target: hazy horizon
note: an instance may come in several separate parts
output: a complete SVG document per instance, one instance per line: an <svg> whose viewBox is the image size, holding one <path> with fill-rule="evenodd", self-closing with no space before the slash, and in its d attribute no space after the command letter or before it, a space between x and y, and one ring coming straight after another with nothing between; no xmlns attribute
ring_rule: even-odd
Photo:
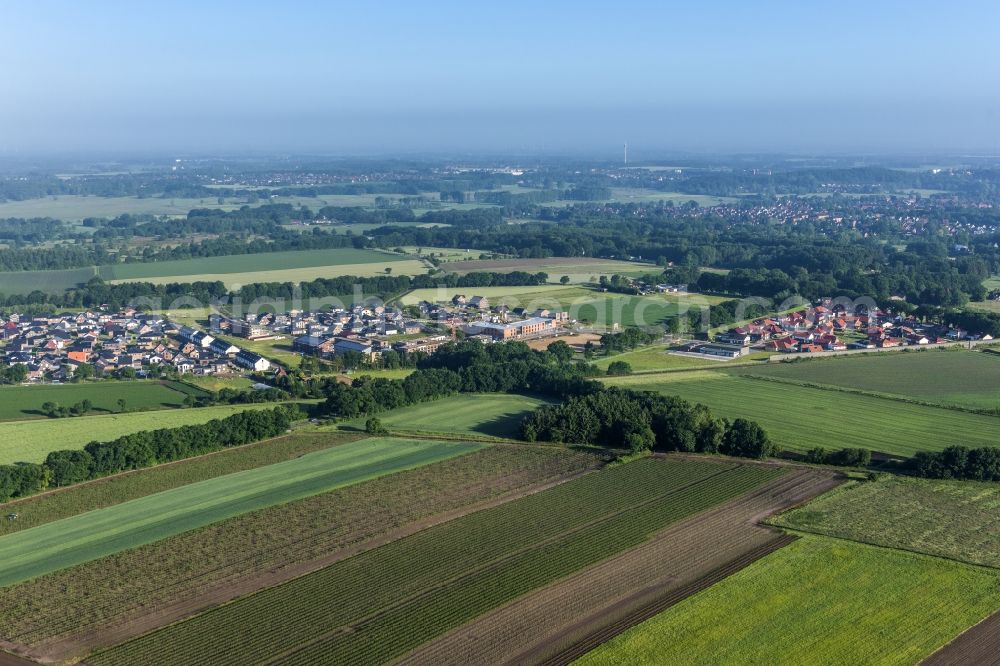
<svg viewBox="0 0 1000 666"><path fill-rule="evenodd" d="M209 8L187 1L138 10L118 3L39 2L7 7L0 30L5 102L0 108L0 156L74 152L190 153L277 152L362 155L468 152L616 156L627 139L635 156L669 153L1000 153L1000 93L995 84L1000 45L990 35L1000 16L1000 5L971 1L942 14L929 2L842 3L826 8L785 1L756 4L721 2L699 7L638 2L605 4L554 2L540 8L521 1L488 8L441 1L431 8L392 2L369 6L301 3L289 9L262 3L215 3Z"/></svg>

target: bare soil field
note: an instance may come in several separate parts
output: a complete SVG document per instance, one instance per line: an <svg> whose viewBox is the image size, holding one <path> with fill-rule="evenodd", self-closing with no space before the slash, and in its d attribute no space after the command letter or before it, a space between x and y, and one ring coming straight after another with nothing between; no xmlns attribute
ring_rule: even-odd
<svg viewBox="0 0 1000 666"><path fill-rule="evenodd" d="M43 661L64 661L133 637L252 592L281 583L445 521L545 489L575 477L600 464L598 456L555 449L520 447L496 447L300 501L255 512L0 590L0 605L6 612L0 618L0 648Z"/></svg>
<svg viewBox="0 0 1000 666"><path fill-rule="evenodd" d="M757 524L769 515L801 503L838 485L843 478L829 472L801 469L789 473L745 495L665 529L643 545L580 572L557 583L524 596L418 648L396 663L406 664L568 663L597 644L610 638L638 622L748 564L790 541L785 535Z"/></svg>
<svg viewBox="0 0 1000 666"><path fill-rule="evenodd" d="M974 663L978 666L1000 666L1000 612L997 612L978 624L970 628L922 662L922 666L963 666Z"/></svg>

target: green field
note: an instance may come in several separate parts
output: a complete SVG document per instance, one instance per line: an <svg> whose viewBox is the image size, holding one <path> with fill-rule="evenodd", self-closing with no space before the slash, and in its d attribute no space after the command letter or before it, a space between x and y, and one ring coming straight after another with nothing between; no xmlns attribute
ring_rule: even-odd
<svg viewBox="0 0 1000 666"><path fill-rule="evenodd" d="M741 417L757 421L781 447L802 452L818 446L833 449L847 446L860 447L899 456L910 456L921 450L940 450L950 445L993 446L1000 440L1000 419L995 417L874 397L737 376L726 371L692 371L650 375L637 375L604 379L607 384L674 395L707 405L715 414L731 419Z"/></svg>
<svg viewBox="0 0 1000 666"><path fill-rule="evenodd" d="M427 288L411 290L398 299L402 305L415 305L424 300L437 303L450 303L452 298L456 295L463 294L468 297L477 296L484 296L497 304L518 299L526 303L536 299L550 298L561 304L567 296L572 297L591 293L580 288L568 288L562 285L542 285L540 286L482 287L470 288Z"/></svg>
<svg viewBox="0 0 1000 666"><path fill-rule="evenodd" d="M970 563L1000 568L1000 484L963 481L942 481L892 476L875 482L860 482L840 487L813 500L803 507L773 518L771 523L797 530L944 557Z"/></svg>
<svg viewBox="0 0 1000 666"><path fill-rule="evenodd" d="M115 280L130 280L163 279L170 276L182 276L204 274L233 274L298 269L332 267L343 265L378 264L382 267L409 260L406 256L392 253L352 248L335 248L322 250L306 250L218 256L159 262L119 264L111 266L111 278Z"/></svg>
<svg viewBox="0 0 1000 666"><path fill-rule="evenodd" d="M347 556L375 546L400 529L420 529L424 521L452 512L468 512L483 502L497 501L601 466L607 458L599 453L558 447L489 446L471 453L249 513L0 590L0 636L32 646L72 634L85 640L73 648L73 655L84 657L94 637L131 619L203 594L214 598L213 590L228 589L232 580L257 581L262 587L275 584L272 573L332 556Z"/></svg>
<svg viewBox="0 0 1000 666"><path fill-rule="evenodd" d="M19 517L14 521L0 520L0 536L89 511L106 507L185 485L248 469L252 469L300 457L304 454L355 440L364 435L314 431L299 431L286 436L222 450L212 453L114 475L31 496L0 505L0 513L17 512Z"/></svg>
<svg viewBox="0 0 1000 666"><path fill-rule="evenodd" d="M634 372L638 373L688 369L716 369L730 366L733 362L742 363L749 361L757 361L767 357L767 352L754 352L735 361L689 356L668 353L669 345L657 344L609 356L598 356L593 362L600 368L606 370L609 364L615 361L624 361L630 364Z"/></svg>
<svg viewBox="0 0 1000 666"><path fill-rule="evenodd" d="M414 405L392 411L381 419L382 423L391 430L436 432L511 438L518 437L521 420L529 413L548 401L539 398L515 394L464 394Z"/></svg>
<svg viewBox="0 0 1000 666"><path fill-rule="evenodd" d="M604 644L575 663L581 666L599 666L625 664L876 664L913 665L995 610L1000 603L1000 573L931 557L808 536L772 554Z"/></svg>
<svg viewBox="0 0 1000 666"><path fill-rule="evenodd" d="M97 275L97 269L92 267L74 269L8 272L0 272L0 295L25 295L37 290L48 293L59 293L85 283Z"/></svg>
<svg viewBox="0 0 1000 666"><path fill-rule="evenodd" d="M294 500L473 451L480 447L473 444L456 444L382 438L362 440L306 454L296 459L202 481L49 523L0 537L0 586L6 586L148 543L261 508Z"/></svg>
<svg viewBox="0 0 1000 666"><path fill-rule="evenodd" d="M976 408L1000 408L1000 356L973 351L955 350L935 350L931 351L857 355L793 363L775 363L757 366L744 371L757 375L863 390L911 398L922 401Z"/></svg>
<svg viewBox="0 0 1000 666"><path fill-rule="evenodd" d="M558 282L561 276L566 275L573 284L597 283L601 274L609 276L616 274L639 277L644 275L661 273L663 269L652 263L644 263L611 259L604 259L585 257L552 257L539 259L523 258L452 262L444 267L450 272L458 274L480 271L494 271L498 272L525 271L530 273L545 272L550 282Z"/></svg>
<svg viewBox="0 0 1000 666"><path fill-rule="evenodd" d="M0 423L0 464L10 464L16 462L42 462L49 452L54 450L82 448L91 441L109 441L126 434L142 431L205 423L213 419L218 419L249 409L272 409L274 404L230 405L188 409L175 409L69 418L34 420Z"/></svg>
<svg viewBox="0 0 1000 666"><path fill-rule="evenodd" d="M43 403L51 401L67 408L87 398L93 403L93 412L111 413L119 411L118 399L126 400L126 409L144 410L181 407L186 396L191 393L205 395L205 391L173 382L143 381L120 382L116 381L100 381L102 382L56 385L15 386L0 388L0 421L19 420L44 417L40 410Z"/></svg>
<svg viewBox="0 0 1000 666"><path fill-rule="evenodd" d="M258 282L294 282L309 281L322 277L383 275L388 267L397 275L423 274L428 270L424 263L408 256L373 250L339 248L324 250L308 250L221 256L158 262L119 264L99 267L46 271L0 272L0 294L26 294L32 291L60 292L86 282L97 274L111 282L147 281L160 284L202 281L221 281L230 287Z"/></svg>
<svg viewBox="0 0 1000 666"><path fill-rule="evenodd" d="M780 469L702 461L647 459L608 468L532 495L444 523L283 584L262 591L90 657L86 661L97 666L152 663L157 655L170 654L174 663L242 664L249 659L282 663L385 663L426 641L523 594L643 542L660 528L738 495L781 474Z"/></svg>

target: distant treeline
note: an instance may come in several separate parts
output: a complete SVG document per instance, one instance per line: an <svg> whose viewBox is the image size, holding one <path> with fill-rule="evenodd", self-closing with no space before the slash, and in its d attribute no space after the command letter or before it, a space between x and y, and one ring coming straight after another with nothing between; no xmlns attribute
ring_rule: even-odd
<svg viewBox="0 0 1000 666"><path fill-rule="evenodd" d="M0 502L40 492L51 486L65 486L118 473L190 457L277 436L285 432L297 413L295 408L281 406L268 410L254 410L237 413L225 418L212 420L205 424L138 432L107 442L91 442L81 450L52 451L42 464L20 463L12 465L0 465Z"/></svg>
<svg viewBox="0 0 1000 666"><path fill-rule="evenodd" d="M290 299L298 295L304 298L334 297L348 300L354 295L356 285L365 297L387 298L412 289L440 287L470 289L495 286L533 286L546 284L548 274L513 271L507 273L477 272L464 275L448 274L408 276L383 275L370 277L344 276L333 278L319 278L309 282L255 283L245 285L233 294L222 281L157 284L146 282L131 282L112 284L95 277L82 286L58 294L35 291L22 295L0 295L0 307L13 308L28 305L47 305L57 308L95 307L104 304L114 308L135 304L142 307L141 300L166 304L179 299L193 299L201 303L227 301L236 295L246 303L259 299Z"/></svg>

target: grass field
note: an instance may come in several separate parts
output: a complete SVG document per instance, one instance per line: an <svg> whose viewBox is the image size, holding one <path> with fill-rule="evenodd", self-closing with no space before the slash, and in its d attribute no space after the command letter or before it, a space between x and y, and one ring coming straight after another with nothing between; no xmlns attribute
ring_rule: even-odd
<svg viewBox="0 0 1000 666"><path fill-rule="evenodd" d="M427 288L411 290L398 299L402 305L415 305L424 300L437 303L450 303L454 295L463 294L469 297L476 295L485 297L498 303L504 302L508 299L517 299L527 302L535 299L550 298L561 303L563 298L590 294L591 292L577 288L568 288L562 285L544 285L540 286L480 287L467 289L463 288Z"/></svg>
<svg viewBox="0 0 1000 666"><path fill-rule="evenodd" d="M247 409L273 409L273 404L255 405L231 405L189 409L163 410L69 418L34 420L0 423L0 464L10 464L16 462L42 462L49 452L54 450L82 448L91 441L109 441L126 434L147 430L205 423L213 419L219 419Z"/></svg>
<svg viewBox="0 0 1000 666"><path fill-rule="evenodd" d="M118 399L125 399L127 409L145 410L181 407L186 396L191 393L207 395L196 388L172 382L144 381L119 382L114 380L101 382L58 385L15 386L0 388L0 421L19 420L44 417L39 408L46 402L50 401L66 407L87 399L93 403L93 412L119 412Z"/></svg>
<svg viewBox="0 0 1000 666"><path fill-rule="evenodd" d="M599 356L593 361L600 369L606 369L610 363L619 360L628 362L635 373L654 372L667 370L698 369L715 369L727 367L734 361L721 361L709 358L701 358L693 356L685 356L668 353L668 345L657 344L622 353L609 356ZM737 362L755 361L767 357L764 353L755 352L740 358Z"/></svg>
<svg viewBox="0 0 1000 666"><path fill-rule="evenodd" d="M581 666L629 664L915 664L1000 606L1000 573L925 556L808 536L776 552L611 640L575 663Z"/></svg>
<svg viewBox="0 0 1000 666"><path fill-rule="evenodd" d="M0 537L0 586L5 586L132 548L261 508L294 500L473 451L478 447L472 444L451 444L375 437L306 454L296 459L198 482Z"/></svg>
<svg viewBox="0 0 1000 666"><path fill-rule="evenodd" d="M358 439L365 435L319 431L300 431L286 436L220 451L99 479L24 498L0 505L0 513L18 512L18 520L0 522L0 536L89 511L106 507L185 485L248 469L260 467L296 458L308 453Z"/></svg>
<svg viewBox="0 0 1000 666"><path fill-rule="evenodd" d="M605 383L641 390L651 390L705 404L717 415L729 418L743 417L757 421L780 446L793 451L805 451L818 445L829 449L847 446L862 447L899 456L910 456L921 450L940 450L950 445L993 446L1000 438L1000 418L935 407L911 404L874 397L768 381L739 376L723 371L692 371L653 375L637 375L604 379Z"/></svg>
<svg viewBox="0 0 1000 666"><path fill-rule="evenodd" d="M639 276L651 273L659 273L663 270L654 264L584 257L552 257L541 259L528 259L524 258L457 262L445 266L451 272L462 274L477 271L495 271L499 272L524 271L532 273L541 272L547 273L551 282L557 282L563 274L569 276L572 283L580 283L597 282L600 275L610 276L617 273L622 275Z"/></svg>
<svg viewBox="0 0 1000 666"><path fill-rule="evenodd" d="M86 659L96 666L149 663L157 655L170 654L174 663L238 664L252 659L277 663L383 663L444 632L525 593L643 542L651 532L744 492L781 474L780 470L758 466L738 466L712 462L647 459L602 470L548 490L447 522L340 562L319 571L247 597Z"/></svg>
<svg viewBox="0 0 1000 666"><path fill-rule="evenodd" d="M97 275L97 269L93 267L72 269L11 272L0 272L0 294L7 295L19 295L28 294L36 290L48 293L59 293L85 283Z"/></svg>
<svg viewBox="0 0 1000 666"><path fill-rule="evenodd" d="M207 391L218 391L224 388L229 388L239 390L250 388L254 382L248 378L237 376L228 377L217 375L205 375L195 376L193 375L184 377L184 382L192 384Z"/></svg>
<svg viewBox="0 0 1000 666"><path fill-rule="evenodd" d="M260 273L298 269L331 269L341 266L353 266L377 264L380 271L389 266L396 268L394 264L413 262L404 255L354 248L333 248L335 249L289 251L207 257L180 260L144 263L117 264L110 267L112 280L145 280L176 281L177 276L184 276Z"/></svg>
<svg viewBox="0 0 1000 666"><path fill-rule="evenodd" d="M839 488L812 501L805 506L775 517L771 522L782 527L949 558L970 563L1000 568L1000 484L963 481L941 481L892 476L875 482L861 482Z"/></svg>
<svg viewBox="0 0 1000 666"><path fill-rule="evenodd" d="M857 389L918 399L922 401L979 408L1000 408L1000 356L973 351L955 350L935 350L933 351L857 355L795 363L775 363L757 366L744 371L757 375Z"/></svg>
<svg viewBox="0 0 1000 666"><path fill-rule="evenodd" d="M0 590L0 636L36 646L55 643L60 646L53 655L57 661L86 654L95 645L107 645L157 626L144 624L143 617L183 601L184 605L172 614L158 616L164 625L196 611L299 575L304 564L316 569L379 543L428 528L428 521L484 508L483 503L499 503L599 466L607 459L602 454L557 447L491 446L461 456L253 512ZM117 640L107 638L109 632L121 632Z"/></svg>
<svg viewBox="0 0 1000 666"><path fill-rule="evenodd" d="M539 398L515 394L464 394L405 407L391 412L381 419L382 423L391 430L436 432L514 438L518 437L520 424L524 416L548 401Z"/></svg>
<svg viewBox="0 0 1000 666"><path fill-rule="evenodd" d="M229 287L258 282L299 282L345 275L360 276L384 275L386 268L391 268L394 275L413 275L426 273L427 268L423 262L404 255L350 248L309 250L222 256L159 262L120 264L108 266L46 271L0 272L0 294L26 294L36 290L55 293L77 286L97 275L110 282L188 283L198 281L222 281Z"/></svg>

